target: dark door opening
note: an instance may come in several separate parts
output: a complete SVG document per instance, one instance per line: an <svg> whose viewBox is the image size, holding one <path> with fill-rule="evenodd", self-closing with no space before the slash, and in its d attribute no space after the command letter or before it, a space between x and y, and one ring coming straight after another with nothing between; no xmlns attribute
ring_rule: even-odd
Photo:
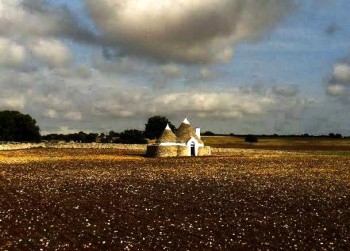
<svg viewBox="0 0 350 251"><path fill-rule="evenodd" d="M193 143L191 143L191 156L196 156L195 153L195 144Z"/></svg>

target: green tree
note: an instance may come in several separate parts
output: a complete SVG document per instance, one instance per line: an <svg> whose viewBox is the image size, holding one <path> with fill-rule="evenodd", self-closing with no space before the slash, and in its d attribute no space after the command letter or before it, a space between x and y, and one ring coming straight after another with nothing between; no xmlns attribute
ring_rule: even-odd
<svg viewBox="0 0 350 251"><path fill-rule="evenodd" d="M90 133L86 135L85 139L85 143L91 143L96 142L98 135L97 133Z"/></svg>
<svg viewBox="0 0 350 251"><path fill-rule="evenodd" d="M165 116L161 116L157 115L159 116L154 116L149 118L147 124L145 124L145 137L149 139L152 139L159 138L162 133L164 130L167 124L169 124L170 127L174 132L176 128L175 127Z"/></svg>
<svg viewBox="0 0 350 251"><path fill-rule="evenodd" d="M109 131L108 135L105 137L105 141L111 143L116 143L118 141L119 137L119 133L118 133L114 131Z"/></svg>
<svg viewBox="0 0 350 251"><path fill-rule="evenodd" d="M134 129L130 129L132 130L125 130L124 132L120 133L120 137L119 141L120 143L129 144L146 144L147 142L147 141L144 136L144 134L142 131Z"/></svg>
<svg viewBox="0 0 350 251"><path fill-rule="evenodd" d="M38 142L41 140L40 129L36 124L36 120L31 117L31 116L27 114L23 114L17 111L11 111L5 110L7 111L0 111L0 141L4 141L27 142Z"/></svg>
<svg viewBox="0 0 350 251"><path fill-rule="evenodd" d="M330 133L329 136L330 138L339 139L343 138L343 136L341 134L337 133L338 134Z"/></svg>

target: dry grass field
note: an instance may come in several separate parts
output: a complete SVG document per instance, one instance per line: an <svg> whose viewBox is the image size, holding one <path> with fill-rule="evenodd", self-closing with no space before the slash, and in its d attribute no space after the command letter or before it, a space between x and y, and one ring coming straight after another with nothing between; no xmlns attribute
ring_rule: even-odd
<svg viewBox="0 0 350 251"><path fill-rule="evenodd" d="M260 138L258 143L249 144L244 141L244 137L232 136L203 136L202 139L206 145L214 147L238 148L249 149L256 149L277 150L300 151L350 151L350 138L338 139L333 139L326 137L322 138L318 137L266 137Z"/></svg>
<svg viewBox="0 0 350 251"><path fill-rule="evenodd" d="M34 149L0 152L0 250L187 250L278 250L311 250L350 250L350 156L341 154L310 153L238 149L214 153L212 157L152 159L143 157L142 152L111 149Z"/></svg>

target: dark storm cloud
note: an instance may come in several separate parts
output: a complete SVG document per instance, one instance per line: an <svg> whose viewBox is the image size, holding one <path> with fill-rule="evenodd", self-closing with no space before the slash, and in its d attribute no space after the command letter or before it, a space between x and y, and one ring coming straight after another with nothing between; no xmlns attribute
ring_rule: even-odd
<svg viewBox="0 0 350 251"><path fill-rule="evenodd" d="M44 0L3 0L0 4L0 35L9 37L14 36L20 39L23 38L29 38L41 36L64 37L71 38L78 41L95 42L96 37L88 28L84 27L74 14L67 8L63 6L59 7L53 6Z"/></svg>

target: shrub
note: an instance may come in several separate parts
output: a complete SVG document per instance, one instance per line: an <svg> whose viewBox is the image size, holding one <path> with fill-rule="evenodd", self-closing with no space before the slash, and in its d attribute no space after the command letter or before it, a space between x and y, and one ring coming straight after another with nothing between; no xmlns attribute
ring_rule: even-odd
<svg viewBox="0 0 350 251"><path fill-rule="evenodd" d="M247 135L245 138L245 142L247 142L251 144L253 143L257 143L258 141L258 140L257 136L253 135Z"/></svg>
<svg viewBox="0 0 350 251"><path fill-rule="evenodd" d="M215 133L214 133L210 131L207 131L205 132L201 135L208 136L215 136Z"/></svg>

